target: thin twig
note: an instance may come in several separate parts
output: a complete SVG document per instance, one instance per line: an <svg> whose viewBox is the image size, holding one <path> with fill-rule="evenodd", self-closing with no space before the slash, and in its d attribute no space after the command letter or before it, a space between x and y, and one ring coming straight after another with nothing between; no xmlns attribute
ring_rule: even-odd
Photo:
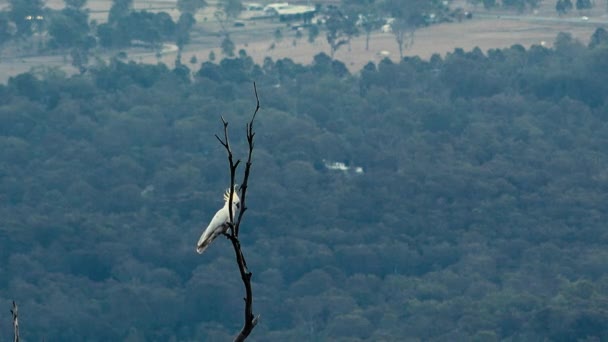
<svg viewBox="0 0 608 342"><path fill-rule="evenodd" d="M241 160L237 160L236 163L233 160L233 156L230 145L229 141L228 132L228 122L221 116L222 121L224 130L224 141L217 135L215 136L221 144L227 151L230 169L230 179L229 204L229 224L231 232L234 233L234 215L232 205L234 196L235 180L235 174L239 164Z"/></svg>
<svg viewBox="0 0 608 342"><path fill-rule="evenodd" d="M235 227L235 234L238 238L240 224L244 213L247 209L246 202L246 194L248 187L248 180L252 163L252 156L254 145L254 139L255 133L253 130L253 123L260 108L260 104L258 96L257 89L255 82L253 83L256 100L256 107L251 119L246 128L246 132L249 149L248 153L248 157L245 168L243 180L240 187L241 191L241 208Z"/></svg>

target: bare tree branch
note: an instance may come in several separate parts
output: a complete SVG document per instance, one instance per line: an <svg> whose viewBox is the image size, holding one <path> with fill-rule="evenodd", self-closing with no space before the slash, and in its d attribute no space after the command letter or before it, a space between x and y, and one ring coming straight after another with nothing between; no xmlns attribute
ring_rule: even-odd
<svg viewBox="0 0 608 342"><path fill-rule="evenodd" d="M12 315L13 320L14 336L14 342L19 342L19 331L18 312L18 307L15 301L13 301L12 304L12 308L10 311Z"/></svg>
<svg viewBox="0 0 608 342"><path fill-rule="evenodd" d="M216 137L225 149L228 157L230 171L229 212L229 232L224 234L232 243L240 273L245 289L246 295L244 299L245 303L244 318L245 319L243 327L236 337L234 341L244 341L249 335L258 322L259 316L254 316L252 307L253 299L251 280L252 274L248 269L244 256L242 252L239 237L239 228L246 208L246 197L251 166L252 155L254 146L254 138L253 123L260 107L260 105L256 86L254 82L254 90L256 98L256 107L251 119L246 128L246 134L249 148L248 157L244 172L243 181L240 188L241 193L240 200L241 209L239 211L237 219L235 223L231 203L232 203L235 190L235 176L240 160L234 161L233 153L230 146L228 134L228 124L222 116L221 118L224 129L224 138Z"/></svg>
<svg viewBox="0 0 608 342"><path fill-rule="evenodd" d="M247 209L246 204L246 194L248 187L248 180L252 163L252 156L254 145L254 139L255 133L253 130L253 123L258 112L260 108L260 104L258 96L257 89L255 82L254 83L254 91L256 99L256 107L254 112L250 121L246 127L246 133L248 144L249 149L248 153L248 157L245 168L243 180L240 187L241 193L241 208L235 227L235 234L238 238L240 224L244 213Z"/></svg>
<svg viewBox="0 0 608 342"><path fill-rule="evenodd" d="M217 135L215 136L226 150L227 151L230 169L230 184L229 201L228 203L232 204L235 188L235 174L239 164L240 160L234 162L232 153L229 141L228 132L228 122L221 116L222 121L224 130L224 141ZM229 224L232 231L234 230L234 215L232 205L229 205L229 218L230 216Z"/></svg>

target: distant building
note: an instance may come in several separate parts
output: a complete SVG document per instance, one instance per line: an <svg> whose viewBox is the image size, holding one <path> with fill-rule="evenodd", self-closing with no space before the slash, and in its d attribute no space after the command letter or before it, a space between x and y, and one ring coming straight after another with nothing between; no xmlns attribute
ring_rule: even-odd
<svg viewBox="0 0 608 342"><path fill-rule="evenodd" d="M258 3L244 3L245 12L246 11L262 11L264 10L264 6Z"/></svg>
<svg viewBox="0 0 608 342"><path fill-rule="evenodd" d="M302 20L309 23L314 16L316 12L315 6L295 5L291 5L286 2L284 3L273 3L268 5L264 8L264 12L268 15L278 17L282 21Z"/></svg>
<svg viewBox="0 0 608 342"><path fill-rule="evenodd" d="M325 160L323 160L324 166L329 170L339 171L352 173L359 174L364 174L364 171L362 167L354 166L356 167L347 166L345 163L341 162L332 162Z"/></svg>

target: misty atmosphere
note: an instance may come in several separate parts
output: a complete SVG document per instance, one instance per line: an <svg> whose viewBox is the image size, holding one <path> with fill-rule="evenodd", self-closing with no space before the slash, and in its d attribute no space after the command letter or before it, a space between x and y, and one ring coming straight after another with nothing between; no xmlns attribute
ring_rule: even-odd
<svg viewBox="0 0 608 342"><path fill-rule="evenodd" d="M231 148L240 163L238 184L250 149L246 134L259 98L260 108L255 117L255 142L239 239L251 278L253 313L260 316L247 341L607 341L608 329L608 0L329 0L284 2L225 0L0 0L0 342L13 340L17 331L22 341L232 341L243 326L245 288L235 254L227 210L239 212L242 203L226 191L231 185L222 118L229 122ZM208 227L226 230L227 235L202 233Z"/></svg>

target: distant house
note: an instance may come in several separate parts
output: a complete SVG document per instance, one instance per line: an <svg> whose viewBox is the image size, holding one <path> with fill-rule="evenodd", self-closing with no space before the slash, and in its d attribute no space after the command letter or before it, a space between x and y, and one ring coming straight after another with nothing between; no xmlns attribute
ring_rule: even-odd
<svg viewBox="0 0 608 342"><path fill-rule="evenodd" d="M345 163L341 162L331 162L324 159L323 160L324 166L329 170L346 172L358 174L364 174L364 172L363 168L358 166L356 167L347 166Z"/></svg>
<svg viewBox="0 0 608 342"><path fill-rule="evenodd" d="M258 3L245 3L244 5L245 11L262 11L264 10L264 6Z"/></svg>
<svg viewBox="0 0 608 342"><path fill-rule="evenodd" d="M268 15L278 17L282 21L302 20L305 22L309 22L315 16L316 10L314 6L296 5L290 5L286 2L284 3L273 3L268 5L264 8L264 12Z"/></svg>

